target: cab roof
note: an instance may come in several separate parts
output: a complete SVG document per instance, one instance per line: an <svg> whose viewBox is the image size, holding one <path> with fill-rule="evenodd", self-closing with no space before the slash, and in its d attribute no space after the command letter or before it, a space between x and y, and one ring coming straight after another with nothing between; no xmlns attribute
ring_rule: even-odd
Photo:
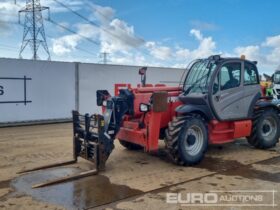
<svg viewBox="0 0 280 210"><path fill-rule="evenodd" d="M238 58L239 57L221 57L221 55L211 55L213 56L209 56L208 59L209 60L215 60L213 61L218 62L231 61L229 60L235 61L237 60L242 61L246 61L251 63L255 65L257 65L257 61L251 61L246 59L245 56L242 55L242 56Z"/></svg>

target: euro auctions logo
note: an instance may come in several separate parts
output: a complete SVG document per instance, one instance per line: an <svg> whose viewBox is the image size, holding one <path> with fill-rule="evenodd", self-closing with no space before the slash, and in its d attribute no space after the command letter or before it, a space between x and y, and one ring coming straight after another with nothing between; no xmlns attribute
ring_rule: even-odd
<svg viewBox="0 0 280 210"><path fill-rule="evenodd" d="M182 206L226 206L237 207L248 206L246 207L253 206L259 206L263 207L265 206L274 207L278 205L275 202L275 194L278 191L272 190L257 191L243 190L237 190L233 191L212 191L205 193L166 193L166 202L169 204L178 204Z"/></svg>
<svg viewBox="0 0 280 210"><path fill-rule="evenodd" d="M215 193L187 193L184 195L180 193L168 193L166 194L167 198L166 199L167 203L180 204L198 204L196 203L203 204L214 204L218 203L218 195Z"/></svg>

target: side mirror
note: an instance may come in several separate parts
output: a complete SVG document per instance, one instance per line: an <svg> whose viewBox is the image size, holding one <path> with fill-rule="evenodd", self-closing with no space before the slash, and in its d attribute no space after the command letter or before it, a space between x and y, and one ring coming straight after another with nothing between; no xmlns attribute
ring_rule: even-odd
<svg viewBox="0 0 280 210"><path fill-rule="evenodd" d="M96 92L97 102L97 106L101 106L103 105L103 101L107 99L109 96L110 98L110 95L108 91L106 90L97 90Z"/></svg>
<svg viewBox="0 0 280 210"><path fill-rule="evenodd" d="M146 75L147 67L143 67L139 69L139 75L141 75L141 83L142 87L145 87L146 83Z"/></svg>
<svg viewBox="0 0 280 210"><path fill-rule="evenodd" d="M139 75L146 75L147 67L143 67L139 69Z"/></svg>

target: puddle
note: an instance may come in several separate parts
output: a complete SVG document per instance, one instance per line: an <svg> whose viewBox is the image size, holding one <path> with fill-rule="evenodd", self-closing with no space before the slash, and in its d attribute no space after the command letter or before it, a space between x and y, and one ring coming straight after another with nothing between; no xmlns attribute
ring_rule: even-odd
<svg viewBox="0 0 280 210"><path fill-rule="evenodd" d="M262 161L257 164L264 165L274 165L272 164L277 165L279 165L280 163L280 156L276 157L274 157L274 158Z"/></svg>
<svg viewBox="0 0 280 210"><path fill-rule="evenodd" d="M206 169L210 171L215 172L225 171L233 168L237 168L243 166L245 166L244 165L237 161L233 160L222 160L224 159L210 157L208 156L209 157L204 157L202 161L197 165L194 166L194 168L201 168Z"/></svg>
<svg viewBox="0 0 280 210"><path fill-rule="evenodd" d="M202 160L202 162L196 166L193 167L198 168L203 168L219 174L219 175L234 176L238 176L249 179L259 179L264 181L268 181L278 183L280 182L280 173L270 173L266 171L263 171L255 169L251 164L249 165L245 165L240 163L240 162L233 160L223 160L218 158L206 157ZM280 157L276 157L262 161L256 164L264 164L268 165L273 164L278 164L280 161Z"/></svg>
<svg viewBox="0 0 280 210"><path fill-rule="evenodd" d="M233 176L239 176L244 178L253 179L257 179L279 183L280 181L280 173L271 173L253 168L252 164L246 165L239 162L235 160L225 160L220 158L216 158L208 156L207 156L203 158L203 160L198 164L191 167L195 168L206 169L212 172L214 172L222 175ZM276 164L277 166L280 162L280 156L276 157L274 157L269 159L258 162L257 164L266 165L271 165ZM159 150L159 153L156 155L161 159L170 162L170 159L169 159L165 150ZM242 144L242 141L241 143L238 144Z"/></svg>
<svg viewBox="0 0 280 210"><path fill-rule="evenodd" d="M36 184L57 178L81 172L80 169L74 168L60 168L56 169L52 169L35 172L21 176L12 181L11 185L16 190L16 195L20 195L24 194L32 196L35 199L62 206L68 209L82 209L91 207L95 207L137 195L144 193L139 190L129 188L128 186L114 184L110 182L108 177L101 175L93 176L77 180L47 187L36 189L32 189L32 185ZM280 182L280 173L271 173L255 169L252 165L244 165L237 161L233 160L226 160L210 157L205 157L200 164L193 167L198 168L202 168L214 172L219 175L234 176L239 179L247 178L248 179L256 179L278 183ZM280 157L276 157L257 163L258 164L272 164L279 163ZM8 181L0 182L0 188L8 185ZM147 161L140 162L138 163L145 165ZM212 183L207 183L213 186L216 185ZM222 177L218 177L218 179L222 179ZM174 183L170 183L171 186Z"/></svg>
<svg viewBox="0 0 280 210"><path fill-rule="evenodd" d="M105 176L99 175L83 178L78 180L36 189L32 189L32 185L68 175L73 174L80 172L80 170L75 168L59 168L61 169L56 169L40 171L27 174L17 178L11 183L15 190L19 193L29 195L38 200L62 206L68 209L81 209L98 206L142 193L142 191L133 189L123 185L119 185L111 183L109 179Z"/></svg>
<svg viewBox="0 0 280 210"><path fill-rule="evenodd" d="M219 173L221 174L229 176L238 176L249 179L256 179L278 183L280 182L280 173L270 173L266 171L257 170L251 166L242 166L244 167L236 168L237 169L227 171L223 173Z"/></svg>

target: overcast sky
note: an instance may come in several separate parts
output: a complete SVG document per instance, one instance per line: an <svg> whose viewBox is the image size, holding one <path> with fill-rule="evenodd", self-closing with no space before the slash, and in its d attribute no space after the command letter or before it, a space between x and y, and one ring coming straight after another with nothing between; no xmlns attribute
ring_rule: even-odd
<svg viewBox="0 0 280 210"><path fill-rule="evenodd" d="M239 56L244 53L248 59L257 60L260 72L272 73L280 63L280 15L279 11L280 5L280 0L215 0L211 1L203 0L143 0L139 1L125 0L58 0L90 20L92 24L80 18L53 0L41 0L42 5L50 7L52 20L80 34L73 34L45 20L45 31L52 60L91 62L100 62L99 53L104 52L110 53L108 57L111 63L140 65L161 66L186 67L191 60L208 56L212 54L222 54L226 56ZM17 11L24 6L26 0L18 0L16 6L13 0L0 0L0 57L10 57L17 58L23 34L23 27L15 23L18 21ZM26 51L23 58L31 58L30 52ZM44 59L45 55L41 52L40 57ZM47 12L44 12L44 18L48 17ZM24 21L24 14L20 20Z"/></svg>

